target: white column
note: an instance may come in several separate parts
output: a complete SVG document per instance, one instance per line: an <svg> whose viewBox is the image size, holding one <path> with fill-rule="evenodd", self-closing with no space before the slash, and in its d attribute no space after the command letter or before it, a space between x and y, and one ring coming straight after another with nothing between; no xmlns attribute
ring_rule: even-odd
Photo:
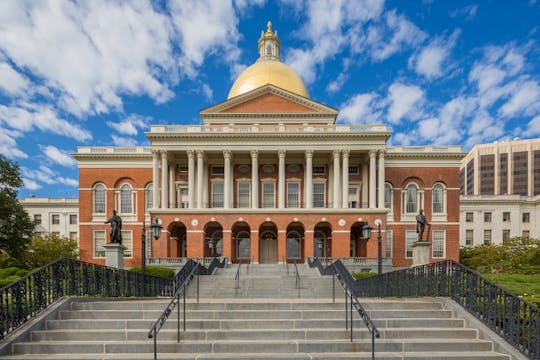
<svg viewBox="0 0 540 360"><path fill-rule="evenodd" d="M161 208L163 209L167 209L168 207L168 160L167 153L168 152L164 151L161 154L162 158L161 177L162 186L161 201Z"/></svg>
<svg viewBox="0 0 540 360"><path fill-rule="evenodd" d="M229 150L225 150L223 151L224 161L224 208L226 209L230 208L230 202L231 196L230 198L231 190L230 192L231 182L231 151Z"/></svg>
<svg viewBox="0 0 540 360"><path fill-rule="evenodd" d="M169 189L169 206L170 208L174 208L176 207L175 196L175 171L176 165L172 163L169 167L169 185L168 183Z"/></svg>
<svg viewBox="0 0 540 360"><path fill-rule="evenodd" d="M252 170L251 192L252 196L251 203L251 207L255 209L258 208L258 190L259 186L258 175L258 150L254 149L255 150L251 150Z"/></svg>
<svg viewBox="0 0 540 360"><path fill-rule="evenodd" d="M378 180L379 185L378 194L378 208L384 208L384 199L385 177L385 150L380 150L378 151L379 159Z"/></svg>
<svg viewBox="0 0 540 360"><path fill-rule="evenodd" d="M334 164L333 169L334 177L333 182L334 180L333 187L333 207L335 208L339 208L340 206L340 191L339 187L340 183L340 150L336 149L334 150L333 151L333 162Z"/></svg>
<svg viewBox="0 0 540 360"><path fill-rule="evenodd" d="M202 208L204 207L203 200L203 186L204 188L203 182L204 156L204 152L201 150L197 150L197 208Z"/></svg>
<svg viewBox="0 0 540 360"><path fill-rule="evenodd" d="M189 150L187 151L188 161L188 207L191 208L195 208L195 164L194 157L195 159L195 154L193 150Z"/></svg>
<svg viewBox="0 0 540 360"><path fill-rule="evenodd" d="M369 151L370 164L369 173L369 208L373 209L374 208L376 207L376 162L375 164L376 158L376 150L373 149Z"/></svg>
<svg viewBox="0 0 540 360"><path fill-rule="evenodd" d="M304 192L305 190L304 198L305 208L312 208L313 204L313 184L312 180L313 180L312 172L313 166L312 162L313 156L313 150L309 149L305 152L306 159L305 174L305 187Z"/></svg>
<svg viewBox="0 0 540 360"><path fill-rule="evenodd" d="M278 151L279 165L278 186L278 208L282 209L283 208L285 207L285 160L286 150L282 149L281 149L279 150Z"/></svg>
<svg viewBox="0 0 540 360"><path fill-rule="evenodd" d="M350 150L348 149L344 149L342 153L343 158L342 175L342 208L348 208L348 199L349 177L349 160Z"/></svg>
<svg viewBox="0 0 540 360"><path fill-rule="evenodd" d="M363 208L367 208L368 200L368 170L367 163L363 161L362 166L362 202L361 207Z"/></svg>
<svg viewBox="0 0 540 360"><path fill-rule="evenodd" d="M152 207L156 209L159 208L160 201L159 200L159 158L158 160L159 155L158 151L154 151L152 154L153 158L153 173L152 182L153 180L152 195L153 205Z"/></svg>

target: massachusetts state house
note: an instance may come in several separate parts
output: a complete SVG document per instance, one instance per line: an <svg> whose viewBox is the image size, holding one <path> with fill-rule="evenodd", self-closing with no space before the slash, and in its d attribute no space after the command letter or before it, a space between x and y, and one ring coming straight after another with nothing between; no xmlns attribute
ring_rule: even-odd
<svg viewBox="0 0 540 360"><path fill-rule="evenodd" d="M311 256L339 258L367 264L377 258L377 239L379 223L385 266L408 267L412 261L412 244L417 238L415 216L423 208L430 225L431 260L458 259L460 161L464 155L459 146L388 146L388 141L392 134L384 124L356 125L335 123L339 110L311 99L301 78L280 60L280 41L270 25L258 40L259 58L236 79L226 100L200 111L201 125L153 125L146 134L151 145L144 147L79 147L75 155L79 166L80 260L104 264L104 244L109 241L108 229L104 223L114 208L123 219L122 232L126 266L140 265L143 221L148 225L158 217L164 229L159 240L147 240L147 255L151 262L181 262L180 258L226 256L231 263L249 261L257 263L300 262ZM362 239L361 228L367 221L374 229L370 239Z"/></svg>

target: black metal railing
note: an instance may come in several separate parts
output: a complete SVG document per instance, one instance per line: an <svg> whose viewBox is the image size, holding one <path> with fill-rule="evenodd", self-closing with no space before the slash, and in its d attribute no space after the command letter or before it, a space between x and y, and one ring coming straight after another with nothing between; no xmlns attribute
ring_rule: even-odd
<svg viewBox="0 0 540 360"><path fill-rule="evenodd" d="M362 297L384 297L388 296L407 297L432 296L448 297L454 300L481 321L501 336L527 357L536 360L540 360L540 312L538 307L507 291L481 275L463 265L450 260L391 272L369 278L357 280L354 285L355 293Z"/></svg>
<svg viewBox="0 0 540 360"><path fill-rule="evenodd" d="M0 289L0 340L16 329L42 312L50 305L65 296L97 296L114 297L149 296L156 296L165 295L171 291L171 280L169 279L146 275L144 283L142 274L64 258L60 258L30 273L15 282Z"/></svg>
<svg viewBox="0 0 540 360"><path fill-rule="evenodd" d="M300 297L301 281L301 280L298 268L296 263L292 264L294 265L295 278L295 282L296 286L299 291L299 295Z"/></svg>
<svg viewBox="0 0 540 360"><path fill-rule="evenodd" d="M235 277L235 289L239 289L240 287L240 275L241 263L239 263L237 269Z"/></svg>
<svg viewBox="0 0 540 360"><path fill-rule="evenodd" d="M318 258L308 258L308 265L311 267L316 267L322 275L333 275L333 299L335 302L335 279L337 279L343 287L345 296L345 311L346 317L345 326L348 331L350 325L350 335L351 343L353 340L353 306L371 334L371 345L372 359L375 359L375 338L380 338L380 333L367 312L361 304L354 289L355 289L355 281L354 279L341 260L337 260L327 267L325 269Z"/></svg>

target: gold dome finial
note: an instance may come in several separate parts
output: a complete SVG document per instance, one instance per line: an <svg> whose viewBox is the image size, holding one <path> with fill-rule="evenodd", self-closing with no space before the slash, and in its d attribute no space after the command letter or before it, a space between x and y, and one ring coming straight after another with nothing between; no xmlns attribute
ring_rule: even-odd
<svg viewBox="0 0 540 360"><path fill-rule="evenodd" d="M273 22L269 21L267 23L267 33L272 33L272 23Z"/></svg>

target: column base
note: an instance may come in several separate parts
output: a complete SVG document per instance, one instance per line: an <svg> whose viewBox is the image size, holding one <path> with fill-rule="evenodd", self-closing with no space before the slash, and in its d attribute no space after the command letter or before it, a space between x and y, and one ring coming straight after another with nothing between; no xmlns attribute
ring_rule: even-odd
<svg viewBox="0 0 540 360"><path fill-rule="evenodd" d="M120 244L114 243L109 243L102 246L105 248L105 266L111 267L119 269L124 269L124 250L128 249Z"/></svg>
<svg viewBox="0 0 540 360"><path fill-rule="evenodd" d="M430 260L430 247L431 243L426 241L417 241L412 244L413 256L413 263L411 267L424 265L429 264Z"/></svg>

